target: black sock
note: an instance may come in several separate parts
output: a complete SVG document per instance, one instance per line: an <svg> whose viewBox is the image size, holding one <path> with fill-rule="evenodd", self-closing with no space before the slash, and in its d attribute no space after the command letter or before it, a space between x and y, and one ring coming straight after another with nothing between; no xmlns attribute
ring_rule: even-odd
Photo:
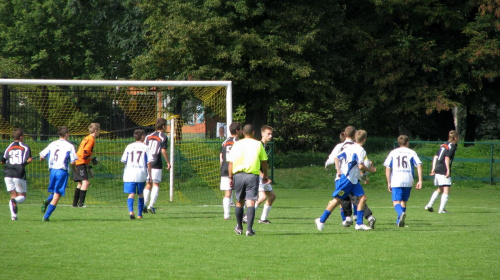
<svg viewBox="0 0 500 280"><path fill-rule="evenodd" d="M80 196L79 207L82 207L84 204L87 191L85 190L80 190Z"/></svg>
<svg viewBox="0 0 500 280"><path fill-rule="evenodd" d="M242 225L243 215L244 212L242 207L235 207L235 215L237 222L237 227L240 229L242 229Z"/></svg>
<svg viewBox="0 0 500 280"><path fill-rule="evenodd" d="M255 211L255 207L247 207L247 231L252 231L253 223L254 223Z"/></svg>
<svg viewBox="0 0 500 280"><path fill-rule="evenodd" d="M77 188L75 190L73 202L73 207L77 207L79 198L80 196L80 190L81 189Z"/></svg>

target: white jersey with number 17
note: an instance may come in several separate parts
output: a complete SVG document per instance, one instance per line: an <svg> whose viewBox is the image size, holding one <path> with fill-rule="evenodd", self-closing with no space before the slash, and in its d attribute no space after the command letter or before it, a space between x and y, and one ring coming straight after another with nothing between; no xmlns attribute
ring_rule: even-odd
<svg viewBox="0 0 500 280"><path fill-rule="evenodd" d="M141 142L135 142L128 145L125 150L122 156L121 161L126 164L124 169L123 180L125 182L146 182L147 178L147 163L153 162L154 159L148 146Z"/></svg>

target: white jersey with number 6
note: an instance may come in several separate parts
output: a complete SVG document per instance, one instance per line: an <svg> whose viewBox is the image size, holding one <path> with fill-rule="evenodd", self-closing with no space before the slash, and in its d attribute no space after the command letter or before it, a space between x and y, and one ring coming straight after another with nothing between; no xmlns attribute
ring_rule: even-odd
<svg viewBox="0 0 500 280"><path fill-rule="evenodd" d="M391 187L412 187L414 182L414 167L422 163L418 156L416 152L406 147L399 147L390 152L383 165L392 169L391 176Z"/></svg>
<svg viewBox="0 0 500 280"><path fill-rule="evenodd" d="M39 155L44 158L48 161L49 169L55 169L68 170L69 164L75 162L77 158L74 146L69 142L63 139L59 139L49 144L45 149L41 151Z"/></svg>
<svg viewBox="0 0 500 280"><path fill-rule="evenodd" d="M141 142L135 142L128 145L125 150L122 156L121 161L126 164L124 169L123 180L125 182L146 182L147 178L147 163L151 162L154 160L150 150L148 146Z"/></svg>

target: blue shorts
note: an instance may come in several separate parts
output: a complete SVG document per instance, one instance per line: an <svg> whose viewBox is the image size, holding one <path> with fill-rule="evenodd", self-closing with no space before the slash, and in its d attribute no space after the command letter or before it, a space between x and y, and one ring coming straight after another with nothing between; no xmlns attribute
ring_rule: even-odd
<svg viewBox="0 0 500 280"><path fill-rule="evenodd" d="M49 193L57 193L64 197L65 194L65 189L67 185L68 177L68 173L66 170L56 169L50 169L50 176L48 190Z"/></svg>
<svg viewBox="0 0 500 280"><path fill-rule="evenodd" d="M349 179L343 174L342 174L340 178L336 182L336 188L332 195L332 197L336 197L340 199L344 199L345 198L351 193L357 197L361 196L365 194L363 189L359 181L355 184L351 183Z"/></svg>
<svg viewBox="0 0 500 280"><path fill-rule="evenodd" d="M131 193L140 195L142 194L146 184L146 182L124 182L124 193L133 194Z"/></svg>
<svg viewBox="0 0 500 280"><path fill-rule="evenodd" d="M410 197L411 187L395 187L397 188L392 188L392 201L408 201L409 197Z"/></svg>

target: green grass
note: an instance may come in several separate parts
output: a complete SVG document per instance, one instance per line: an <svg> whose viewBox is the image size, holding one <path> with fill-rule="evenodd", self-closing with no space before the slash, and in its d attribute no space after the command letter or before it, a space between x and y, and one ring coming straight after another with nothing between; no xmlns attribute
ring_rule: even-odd
<svg viewBox="0 0 500 280"><path fill-rule="evenodd" d="M464 182L458 182L453 185L447 209L452 213L447 215L425 212L423 208L434 189L430 181L426 181L423 190L414 190L410 199L405 229L395 227L395 214L380 168L366 187L368 202L377 218L376 230L366 232L356 232L353 227L343 228L340 224L340 217L337 209L327 222L323 232L317 231L314 221L323 212L332 192L331 172L318 166L276 170L275 189L277 198L269 217L273 224L255 224L256 237L236 236L233 230L235 224L234 217L229 221L222 220L222 207L217 205L202 206L179 203L161 203L155 215L146 214L144 220L129 220L126 203L112 203L104 205L91 205L85 209L59 205L48 223L41 222L40 204L32 203L20 204L19 221L11 222L6 202L2 204L0 215L0 279L284 279L499 279L500 271L496 268L500 257L500 208L498 201L500 190L497 186Z"/></svg>

